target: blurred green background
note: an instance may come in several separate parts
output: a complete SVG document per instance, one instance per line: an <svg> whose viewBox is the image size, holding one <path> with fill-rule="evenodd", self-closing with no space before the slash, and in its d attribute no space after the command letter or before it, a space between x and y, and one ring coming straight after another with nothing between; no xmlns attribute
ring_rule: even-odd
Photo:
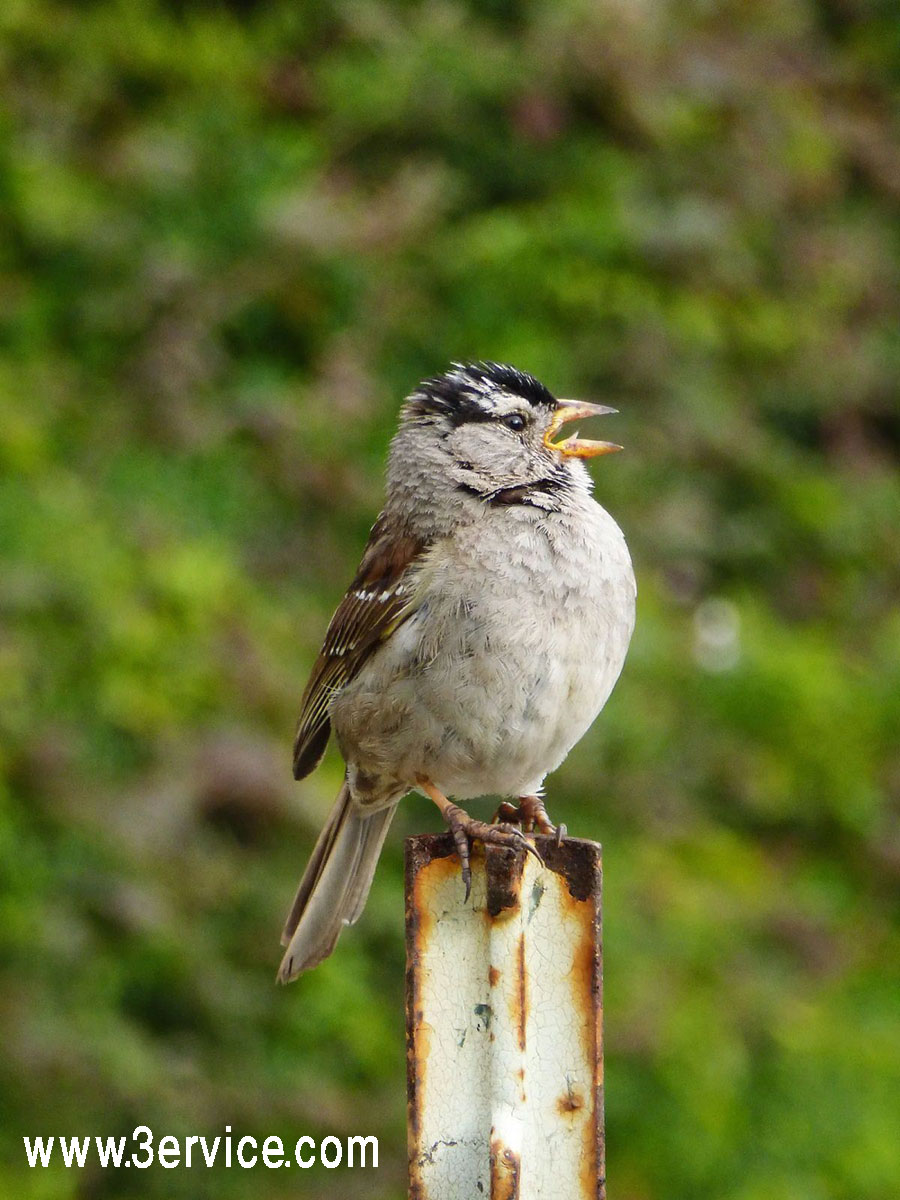
<svg viewBox="0 0 900 1200"><path fill-rule="evenodd" d="M531 370L557 392L615 404L624 454L593 467L599 497L623 525L637 565L640 616L626 671L602 719L548 786L551 811L574 832L604 841L609 1179L616 1200L883 1200L900 1192L900 803L900 455L898 258L900 22L894 4L865 0L650 3L643 0L326 1L270 0L6 0L0 11L0 770L0 1195L35 1200L119 1197L402 1197L405 1174L401 838L440 824L431 804L412 797L396 820L364 919L323 966L287 990L274 987L280 926L311 843L340 783L338 755L301 785L291 781L289 748L304 678L380 504L383 459L403 394L454 358L491 357ZM127 1133L139 1122L163 1133L378 1134L379 1171L28 1171L21 1134Z"/></svg>

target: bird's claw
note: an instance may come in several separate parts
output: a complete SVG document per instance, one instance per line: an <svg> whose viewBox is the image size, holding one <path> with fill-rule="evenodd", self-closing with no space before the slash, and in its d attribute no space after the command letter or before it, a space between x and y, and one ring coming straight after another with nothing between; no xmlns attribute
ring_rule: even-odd
<svg viewBox="0 0 900 1200"><path fill-rule="evenodd" d="M558 847L567 835L566 825L554 826L546 810L543 799L538 796L521 797L518 807L506 801L499 805L494 817L494 823L505 823L519 825L524 832L529 833L535 831L544 836L555 836Z"/></svg>
<svg viewBox="0 0 900 1200"><path fill-rule="evenodd" d="M484 844L500 845L515 849L522 849L533 856L542 868L546 864L535 845L529 841L522 830L507 822L489 824L471 817L457 805L449 804L444 813L460 859L462 877L465 887L465 902L469 900L471 889L470 841L480 841Z"/></svg>

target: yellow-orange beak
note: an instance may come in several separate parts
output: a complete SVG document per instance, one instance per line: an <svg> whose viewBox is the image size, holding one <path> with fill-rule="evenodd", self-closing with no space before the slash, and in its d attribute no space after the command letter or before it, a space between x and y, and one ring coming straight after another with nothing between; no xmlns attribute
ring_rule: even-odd
<svg viewBox="0 0 900 1200"><path fill-rule="evenodd" d="M549 450L555 450L566 456L587 458L615 452L624 448L619 445L609 442L584 439L579 438L577 433L558 443L551 441L562 426L574 420L603 415L614 414L617 410L607 406L566 399L557 400L558 407L543 438L543 445Z"/></svg>

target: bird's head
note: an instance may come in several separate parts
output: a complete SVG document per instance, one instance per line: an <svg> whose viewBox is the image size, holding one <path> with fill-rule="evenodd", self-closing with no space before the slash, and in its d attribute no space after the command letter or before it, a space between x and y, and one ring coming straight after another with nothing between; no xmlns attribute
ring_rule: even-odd
<svg viewBox="0 0 900 1200"><path fill-rule="evenodd" d="M413 467L410 457L420 458L419 470L441 474L461 489L488 498L511 489L540 488L545 496L554 484L562 488L587 479L579 460L618 451L622 447L610 442L583 439L576 434L560 440L559 432L568 422L616 412L607 406L557 398L533 376L508 365L483 362L455 365L445 373L422 382L406 401L391 460L402 457L407 475Z"/></svg>

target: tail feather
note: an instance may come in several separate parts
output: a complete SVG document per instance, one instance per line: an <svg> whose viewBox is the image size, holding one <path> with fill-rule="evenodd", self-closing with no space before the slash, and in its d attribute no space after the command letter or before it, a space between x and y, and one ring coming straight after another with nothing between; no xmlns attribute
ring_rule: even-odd
<svg viewBox="0 0 900 1200"><path fill-rule="evenodd" d="M277 974L279 982L287 983L303 971L315 966L331 953L344 926L355 922L361 913L368 895L377 861L397 803L368 814L352 804L346 781L319 837L301 881L282 934L282 944L288 946Z"/></svg>

